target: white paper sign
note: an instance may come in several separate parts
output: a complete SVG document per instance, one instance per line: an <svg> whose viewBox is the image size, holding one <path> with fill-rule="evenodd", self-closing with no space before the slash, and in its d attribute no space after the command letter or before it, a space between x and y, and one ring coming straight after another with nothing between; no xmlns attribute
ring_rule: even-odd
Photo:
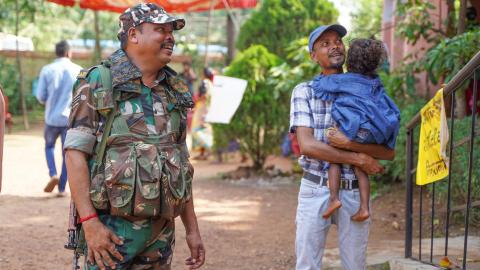
<svg viewBox="0 0 480 270"><path fill-rule="evenodd" d="M224 76L215 76L211 93L210 105L205 120L206 122L215 123L221 123L228 124L241 103L247 84L247 80Z"/></svg>

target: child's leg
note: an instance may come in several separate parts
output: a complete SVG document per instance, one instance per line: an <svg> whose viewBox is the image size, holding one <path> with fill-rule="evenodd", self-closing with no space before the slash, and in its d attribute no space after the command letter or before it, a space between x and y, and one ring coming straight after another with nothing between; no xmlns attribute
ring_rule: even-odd
<svg viewBox="0 0 480 270"><path fill-rule="evenodd" d="M365 220L369 218L369 207L370 191L370 187L368 177L368 175L358 167L355 167L355 173L357 177L359 185L360 199L360 207L358 211L350 218L354 221L356 221L360 222Z"/></svg>
<svg viewBox="0 0 480 270"><path fill-rule="evenodd" d="M323 218L328 218L332 215L335 210L341 207L341 203L339 199L338 200L339 195L340 181L340 165L338 164L330 164L330 166L328 172L328 181L330 193L329 205L327 209L323 214Z"/></svg>

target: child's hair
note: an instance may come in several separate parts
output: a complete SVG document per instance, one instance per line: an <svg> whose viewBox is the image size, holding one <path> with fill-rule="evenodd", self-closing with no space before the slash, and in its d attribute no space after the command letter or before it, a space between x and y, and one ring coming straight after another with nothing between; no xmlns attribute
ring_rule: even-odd
<svg viewBox="0 0 480 270"><path fill-rule="evenodd" d="M382 42L382 41L371 39L355 39L351 41L350 46L348 51L346 63L348 72L357 73L371 76L376 75L376 71L379 66L385 61L386 55L386 51Z"/></svg>

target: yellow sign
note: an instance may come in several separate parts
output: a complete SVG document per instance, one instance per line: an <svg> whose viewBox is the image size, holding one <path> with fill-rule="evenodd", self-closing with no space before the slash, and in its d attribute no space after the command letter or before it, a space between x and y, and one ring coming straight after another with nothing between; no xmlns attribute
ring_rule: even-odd
<svg viewBox="0 0 480 270"><path fill-rule="evenodd" d="M448 129L443 98L443 89L440 89L436 94L421 110L421 124L418 161L416 175L416 181L417 185L423 185L431 183L444 178L448 175L448 158L446 155L446 147L449 139L448 136Z"/></svg>

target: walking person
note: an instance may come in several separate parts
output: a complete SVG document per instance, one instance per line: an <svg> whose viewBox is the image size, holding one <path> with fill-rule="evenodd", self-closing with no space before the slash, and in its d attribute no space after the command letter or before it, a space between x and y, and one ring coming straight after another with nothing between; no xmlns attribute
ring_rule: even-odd
<svg viewBox="0 0 480 270"><path fill-rule="evenodd" d="M42 68L39 76L37 93L36 98L40 103L45 105L45 125L44 129L45 151L50 180L43 190L51 193L58 184L58 195L62 196L64 194L67 181L67 173L65 163L65 153L62 149L62 166L60 176L58 174L55 161L54 152L56 141L60 136L62 147L63 147L67 130L72 98L72 88L81 67L71 61L72 53L69 44L65 41L60 41L55 46L55 52L57 57L54 62L47 65Z"/></svg>

